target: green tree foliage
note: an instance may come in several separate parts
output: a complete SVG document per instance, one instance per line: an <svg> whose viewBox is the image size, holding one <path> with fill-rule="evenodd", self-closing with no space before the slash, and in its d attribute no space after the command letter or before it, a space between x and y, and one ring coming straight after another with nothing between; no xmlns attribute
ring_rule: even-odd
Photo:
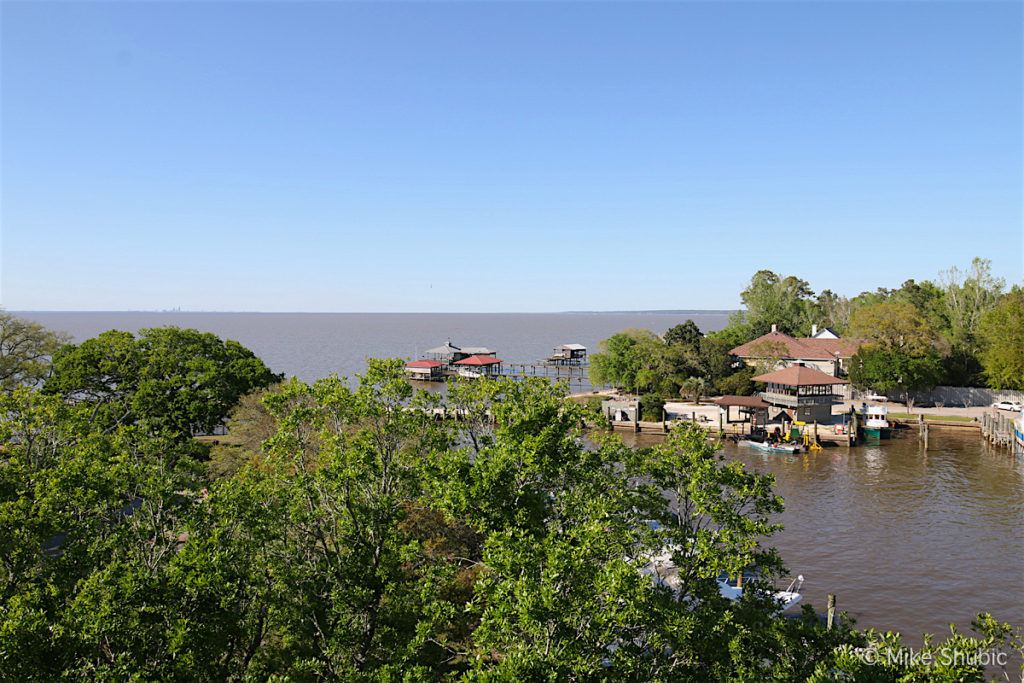
<svg viewBox="0 0 1024 683"><path fill-rule="evenodd" d="M451 588L453 567L439 543L457 544L457 539L434 539L430 513L417 504L422 496L424 456L448 445L442 426L430 419L431 401L424 395L416 396L402 377L401 361L373 361L355 391L333 376L309 386L293 380L265 399L281 428L266 444L266 460L212 490L210 515L195 532L197 536L221 539L214 543L198 543L182 555L188 562L188 584L197 586L196 605L213 605L219 612L206 630L194 630L190 648L222 650L225 638L232 649L223 674L264 678L270 674L351 680L372 671L380 675L412 671L426 663L441 664L432 654L439 649L422 636L444 626L442 589ZM228 581L205 582L206 566L213 561ZM421 544L435 544L431 551L421 551ZM231 556L224 557L224 544L230 545Z"/></svg>
<svg viewBox="0 0 1024 683"><path fill-rule="evenodd" d="M728 342L718 337L705 337L691 319L669 329L662 338L647 330L625 330L602 342L601 351L591 356L590 375L594 384L608 384L628 392L642 392L659 395L663 398L676 396L682 383L689 377L711 378L732 371Z"/></svg>
<svg viewBox="0 0 1024 683"><path fill-rule="evenodd" d="M744 319L749 328L749 338L755 338L769 332L774 324L779 331L798 337L809 333L811 323L816 316L813 304L813 292L807 282L794 276L782 277L770 270L762 270L755 273L746 289L740 293L741 300L746 308Z"/></svg>
<svg viewBox="0 0 1024 683"><path fill-rule="evenodd" d="M1004 282L991 274L989 261L975 257L968 273L954 267L940 274L940 285L930 281L907 280L897 289L880 288L874 292L864 292L851 302L854 311L884 303L900 304L913 307L941 338L942 343L939 349L943 364L942 381L954 385L979 385L983 379L980 361L981 343L979 336L979 324L986 311L990 310L1002 296Z"/></svg>
<svg viewBox="0 0 1024 683"><path fill-rule="evenodd" d="M938 642L932 636L926 636L923 646L912 648L903 644L900 633L868 631L862 645L842 644L828 661L820 663L807 679L811 683L825 683L838 680L875 681L882 683L900 683L914 681L959 681L1012 680L1008 665L996 665L994 654L1002 653L1008 657L1011 652L1021 652L1023 646L1020 639L1007 624L1000 623L987 613L980 613L972 623L972 629L976 635L970 637L951 626L949 638ZM986 672L985 662L993 662Z"/></svg>
<svg viewBox="0 0 1024 683"><path fill-rule="evenodd" d="M680 381L697 372L700 361L698 340L695 347L683 342L669 344L649 330L632 329L621 332L601 342L601 350L590 358L590 377L594 384L608 384L628 392L643 392L656 393L666 396L676 394Z"/></svg>
<svg viewBox="0 0 1024 683"><path fill-rule="evenodd" d="M101 679L157 678L169 675L176 606L164 573L177 550L183 521L200 501L198 468L190 466L187 452L170 459L166 454L177 447L174 443L142 435L136 428L123 427L105 433L94 430L87 409L65 403L60 398L21 389L0 399L0 435L4 444L0 459L0 640L0 668L10 680Z"/></svg>
<svg viewBox="0 0 1024 683"><path fill-rule="evenodd" d="M37 323L0 311L0 392L9 392L20 386L35 386L40 384L49 376L53 354L67 341L66 335L54 332Z"/></svg>
<svg viewBox="0 0 1024 683"><path fill-rule="evenodd" d="M940 357L933 352L920 356L912 356L907 353L874 345L864 346L852 359L849 372L851 381L858 388L868 388L883 392L904 394L909 391L926 390L933 388L941 379L943 370Z"/></svg>
<svg viewBox="0 0 1024 683"><path fill-rule="evenodd" d="M982 350L981 359L985 374L991 386L998 389L1024 390L1024 288L1016 287L984 314L979 325L978 332Z"/></svg>
<svg viewBox="0 0 1024 683"><path fill-rule="evenodd" d="M859 308L852 316L850 328L851 335L863 339L884 349L902 352L910 356L923 356L935 352L941 343L941 338L936 330L915 306L904 302L884 302Z"/></svg>
<svg viewBox="0 0 1024 683"><path fill-rule="evenodd" d="M783 342L772 339L766 339L753 344L750 348L751 357L756 359L755 370L759 373L767 373L778 369L789 356L789 348Z"/></svg>
<svg viewBox="0 0 1024 683"><path fill-rule="evenodd" d="M744 368L731 353L731 350L748 340L738 334L739 328L731 326L709 334L702 339L700 360L701 376L718 392L724 394L738 394L747 395L753 392L753 384L749 381L753 374L749 368Z"/></svg>
<svg viewBox="0 0 1024 683"><path fill-rule="evenodd" d="M210 460L208 464L210 475L215 478L233 475L247 463L262 456L264 442L277 432L277 420L267 407L264 400L270 392L276 391L274 386L267 389L258 389L240 398L238 404L230 411L227 422L228 434L215 439L210 451Z"/></svg>
<svg viewBox="0 0 1024 683"><path fill-rule="evenodd" d="M843 335L847 330L852 309L850 300L827 289L819 294L815 302L813 315L815 319L812 322L821 328L828 327Z"/></svg>
<svg viewBox="0 0 1024 683"><path fill-rule="evenodd" d="M886 392L903 392L933 388L942 376L941 358L938 349L942 342L937 332L917 308L908 302L892 301L863 306L855 311L851 319L851 333L867 341L851 360L849 372L851 380L855 386Z"/></svg>
<svg viewBox="0 0 1024 683"><path fill-rule="evenodd" d="M689 349L695 352L699 351L700 345L704 335L696 324L691 320L687 320L683 323L672 327L663 335L664 342L671 346L678 345Z"/></svg>
<svg viewBox="0 0 1024 683"><path fill-rule="evenodd" d="M942 299L949 328L950 342L955 346L961 346L972 351L977 349L977 331L984 315L994 307L1001 297L1006 281L991 275L991 261L975 257L972 261L970 272L964 273L954 267L942 273L941 278L944 288Z"/></svg>
<svg viewBox="0 0 1024 683"><path fill-rule="evenodd" d="M683 382L680 388L680 392L682 396L690 397L699 406L702 397L706 396L710 388L708 381L701 377L690 377Z"/></svg>
<svg viewBox="0 0 1024 683"><path fill-rule="evenodd" d="M825 680L866 673L850 650L876 642L844 626L827 632L809 607L795 620L779 617L768 584L785 570L769 544L783 501L772 492L772 479L727 461L699 427L680 428L655 448L629 449L612 434L582 434L587 408L564 398L565 388L540 379L463 382L451 388L446 407L459 420L434 420L439 397L413 391L396 361L372 361L355 388L334 376L308 385L292 380L262 397L276 428L257 457L233 474L208 482L185 444L130 424L109 428L94 421L93 404L21 388L0 397L0 669L11 680L683 680ZM760 570L735 603L721 597L715 577L752 568ZM985 641L952 640L958 648L1004 643L1009 628L989 621ZM928 671L917 667L888 680L923 680ZM978 667L957 668L958 680L977 680ZM656 557L670 558L677 571L666 575Z"/></svg>
<svg viewBox="0 0 1024 683"><path fill-rule="evenodd" d="M663 413L665 401L659 394L644 394L640 399L640 407L642 419L646 421L661 421L664 417Z"/></svg>
<svg viewBox="0 0 1024 683"><path fill-rule="evenodd" d="M1005 282L991 274L991 261L975 258L967 274L954 267L942 273L940 279L944 287L941 298L945 334L950 350L945 363L948 382L952 384L976 385L982 383L983 377L980 355L982 351L979 329L984 316L995 307L1002 296Z"/></svg>
<svg viewBox="0 0 1024 683"><path fill-rule="evenodd" d="M753 395L755 391L755 385L753 378L757 372L754 367L746 367L719 379L715 383L715 388L720 394L727 395L735 395L746 396Z"/></svg>
<svg viewBox="0 0 1024 683"><path fill-rule="evenodd" d="M660 340L653 333L646 330L626 330L602 341L599 352L591 355L589 372L591 380L595 385L607 384L631 392L643 389L649 389L653 383L652 368L660 354Z"/></svg>
<svg viewBox="0 0 1024 683"><path fill-rule="evenodd" d="M93 419L108 428L136 423L150 432L188 437L195 433L212 431L245 393L280 380L252 352L236 342L195 330L167 327L142 330L138 338L128 332L108 331L78 345L66 345L54 355L52 376L46 382L45 391L91 406Z"/></svg>

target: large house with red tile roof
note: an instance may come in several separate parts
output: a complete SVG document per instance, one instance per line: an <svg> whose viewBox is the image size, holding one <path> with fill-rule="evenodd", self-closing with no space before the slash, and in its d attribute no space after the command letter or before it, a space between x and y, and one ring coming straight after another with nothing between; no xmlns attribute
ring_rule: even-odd
<svg viewBox="0 0 1024 683"><path fill-rule="evenodd" d="M774 365L775 370L798 364L812 368L835 377L845 376L849 361L863 343L859 340L845 339L833 336L794 337L776 330L774 324L772 331L731 350L731 354L741 359L748 365Z"/></svg>

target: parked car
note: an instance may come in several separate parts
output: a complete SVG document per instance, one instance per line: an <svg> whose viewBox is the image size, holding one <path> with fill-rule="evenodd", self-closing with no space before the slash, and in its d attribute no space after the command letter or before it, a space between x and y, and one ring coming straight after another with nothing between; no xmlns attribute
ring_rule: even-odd
<svg viewBox="0 0 1024 683"><path fill-rule="evenodd" d="M1003 401L992 404L992 407L998 410L1017 412L1021 412L1024 406L1020 403L1009 401Z"/></svg>
<svg viewBox="0 0 1024 683"><path fill-rule="evenodd" d="M887 396L879 394L874 392L871 392L861 396L861 400L866 401L882 402L886 402L889 400Z"/></svg>

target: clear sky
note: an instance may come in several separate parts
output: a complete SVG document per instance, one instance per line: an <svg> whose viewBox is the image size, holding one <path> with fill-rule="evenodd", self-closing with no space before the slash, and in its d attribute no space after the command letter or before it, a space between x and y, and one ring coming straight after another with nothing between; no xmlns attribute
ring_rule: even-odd
<svg viewBox="0 0 1024 683"><path fill-rule="evenodd" d="M593 3L2 2L2 304L9 309L143 309L347 311L523 311L732 308L752 272L767 267L846 294L928 277L977 255L992 259L996 273L1020 283L1024 266L1022 214L1022 2Z"/></svg>

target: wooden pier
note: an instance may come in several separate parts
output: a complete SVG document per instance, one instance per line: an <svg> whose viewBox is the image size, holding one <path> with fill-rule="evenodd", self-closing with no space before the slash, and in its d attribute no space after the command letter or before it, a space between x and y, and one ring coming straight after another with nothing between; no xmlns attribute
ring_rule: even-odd
<svg viewBox="0 0 1024 683"><path fill-rule="evenodd" d="M570 386L576 385L582 387L590 384L588 374L589 364L578 364L574 365L557 363L506 363L502 369L502 375L516 379L520 379L528 377L544 377L559 380L567 381Z"/></svg>

